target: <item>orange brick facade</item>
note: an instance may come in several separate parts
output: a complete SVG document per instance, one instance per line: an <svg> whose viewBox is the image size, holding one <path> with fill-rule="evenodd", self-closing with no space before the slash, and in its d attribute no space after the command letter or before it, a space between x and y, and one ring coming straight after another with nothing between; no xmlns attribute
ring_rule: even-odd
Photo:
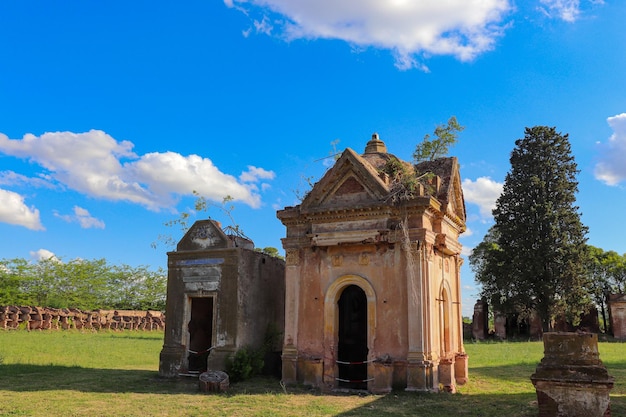
<svg viewBox="0 0 626 417"><path fill-rule="evenodd" d="M377 393L389 392L393 388L414 391L453 391L467 380L467 357L463 347L460 285L461 247L457 238L465 229L465 210L457 158L446 158L418 165L418 171L433 174L428 184L409 200L391 204L392 180L382 169L385 163L395 157L387 153L385 144L374 135L362 156L348 148L299 205L279 211L277 216L287 228L283 246L286 252L285 295L285 333L282 357L283 382L309 384L325 390L361 389Z"/></svg>

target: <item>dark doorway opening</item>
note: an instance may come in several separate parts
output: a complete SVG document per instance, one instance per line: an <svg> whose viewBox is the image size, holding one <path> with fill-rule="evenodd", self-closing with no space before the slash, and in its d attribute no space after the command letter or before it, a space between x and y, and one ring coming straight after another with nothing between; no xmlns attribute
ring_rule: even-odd
<svg viewBox="0 0 626 417"><path fill-rule="evenodd" d="M343 290L338 302L339 319L338 334L338 387L353 389L367 389L367 357L368 353L367 340L367 298L365 292L359 287L355 285L350 285Z"/></svg>
<svg viewBox="0 0 626 417"><path fill-rule="evenodd" d="M188 327L190 338L189 344L188 371L191 373L198 373L207 371L207 360L209 355L212 342L213 324L213 297L203 297L201 298L191 298L191 316Z"/></svg>

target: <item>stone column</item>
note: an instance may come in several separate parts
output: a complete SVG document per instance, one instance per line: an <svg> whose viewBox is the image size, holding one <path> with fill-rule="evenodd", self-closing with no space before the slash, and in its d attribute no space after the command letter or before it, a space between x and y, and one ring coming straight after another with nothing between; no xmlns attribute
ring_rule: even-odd
<svg viewBox="0 0 626 417"><path fill-rule="evenodd" d="M297 380L298 354L297 349L299 294L300 252L298 248L286 249L285 293L285 326L284 343L282 353L282 382L289 384L295 384Z"/></svg>
<svg viewBox="0 0 626 417"><path fill-rule="evenodd" d="M487 337L488 333L488 305L486 301L482 300L477 300L475 304L472 322L472 337L477 340L483 340Z"/></svg>
<svg viewBox="0 0 626 417"><path fill-rule="evenodd" d="M550 332L543 334L544 356L531 378L532 382L536 389L540 417L610 417L610 402L609 393L613 386L614 380L608 373L599 358L597 342L597 334L587 333Z"/></svg>
<svg viewBox="0 0 626 417"><path fill-rule="evenodd" d="M177 266L175 254L172 252L168 254L168 275L165 324L164 339L164 344L160 353L159 368L159 376L169 378L177 377L180 372L183 371L183 365L186 348L184 345L183 336L182 319L181 315L184 311L185 298L181 275L180 267Z"/></svg>
<svg viewBox="0 0 626 417"><path fill-rule="evenodd" d="M505 315L499 312L494 311L494 325L495 337L501 340L507 339L507 335L506 322L507 320Z"/></svg>
<svg viewBox="0 0 626 417"><path fill-rule="evenodd" d="M616 339L622 340L626 339L626 294L610 294L608 297L608 301L610 317L610 322L613 335Z"/></svg>
<svg viewBox="0 0 626 417"><path fill-rule="evenodd" d="M414 272L410 272L411 262L407 254L407 280L408 302L408 330L409 350L407 358L407 391L436 391L438 387L438 375L435 362L432 358L430 310L429 289L429 267L432 263L432 244L420 243L421 247L415 251L412 247L403 249L412 253Z"/></svg>

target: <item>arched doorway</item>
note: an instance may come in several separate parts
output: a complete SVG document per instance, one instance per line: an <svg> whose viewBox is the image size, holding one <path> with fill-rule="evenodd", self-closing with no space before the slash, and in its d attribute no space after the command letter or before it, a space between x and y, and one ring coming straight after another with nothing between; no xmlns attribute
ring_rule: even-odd
<svg viewBox="0 0 626 417"><path fill-rule="evenodd" d="M357 389L367 389L367 367L368 345L368 324L367 297L364 291L357 285L349 285L343 290L337 303L338 315L338 331L337 335L338 347L337 357L339 386L344 388Z"/></svg>

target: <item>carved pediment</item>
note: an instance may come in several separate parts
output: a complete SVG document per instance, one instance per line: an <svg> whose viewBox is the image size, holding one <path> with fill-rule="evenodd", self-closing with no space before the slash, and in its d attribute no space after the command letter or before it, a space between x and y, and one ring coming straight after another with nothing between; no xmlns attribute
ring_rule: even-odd
<svg viewBox="0 0 626 417"><path fill-rule="evenodd" d="M302 209L354 207L383 200L389 191L387 185L380 177L378 170L348 147L336 163L313 188L301 205Z"/></svg>
<svg viewBox="0 0 626 417"><path fill-rule="evenodd" d="M466 217L466 213L463 193L459 170L458 163L455 163L451 178L450 186L448 192L448 210L455 214L465 225Z"/></svg>
<svg viewBox="0 0 626 417"><path fill-rule="evenodd" d="M196 250L218 249L228 247L229 240L222 230L217 222L210 220L201 220L195 222L179 242L177 246L177 251Z"/></svg>

